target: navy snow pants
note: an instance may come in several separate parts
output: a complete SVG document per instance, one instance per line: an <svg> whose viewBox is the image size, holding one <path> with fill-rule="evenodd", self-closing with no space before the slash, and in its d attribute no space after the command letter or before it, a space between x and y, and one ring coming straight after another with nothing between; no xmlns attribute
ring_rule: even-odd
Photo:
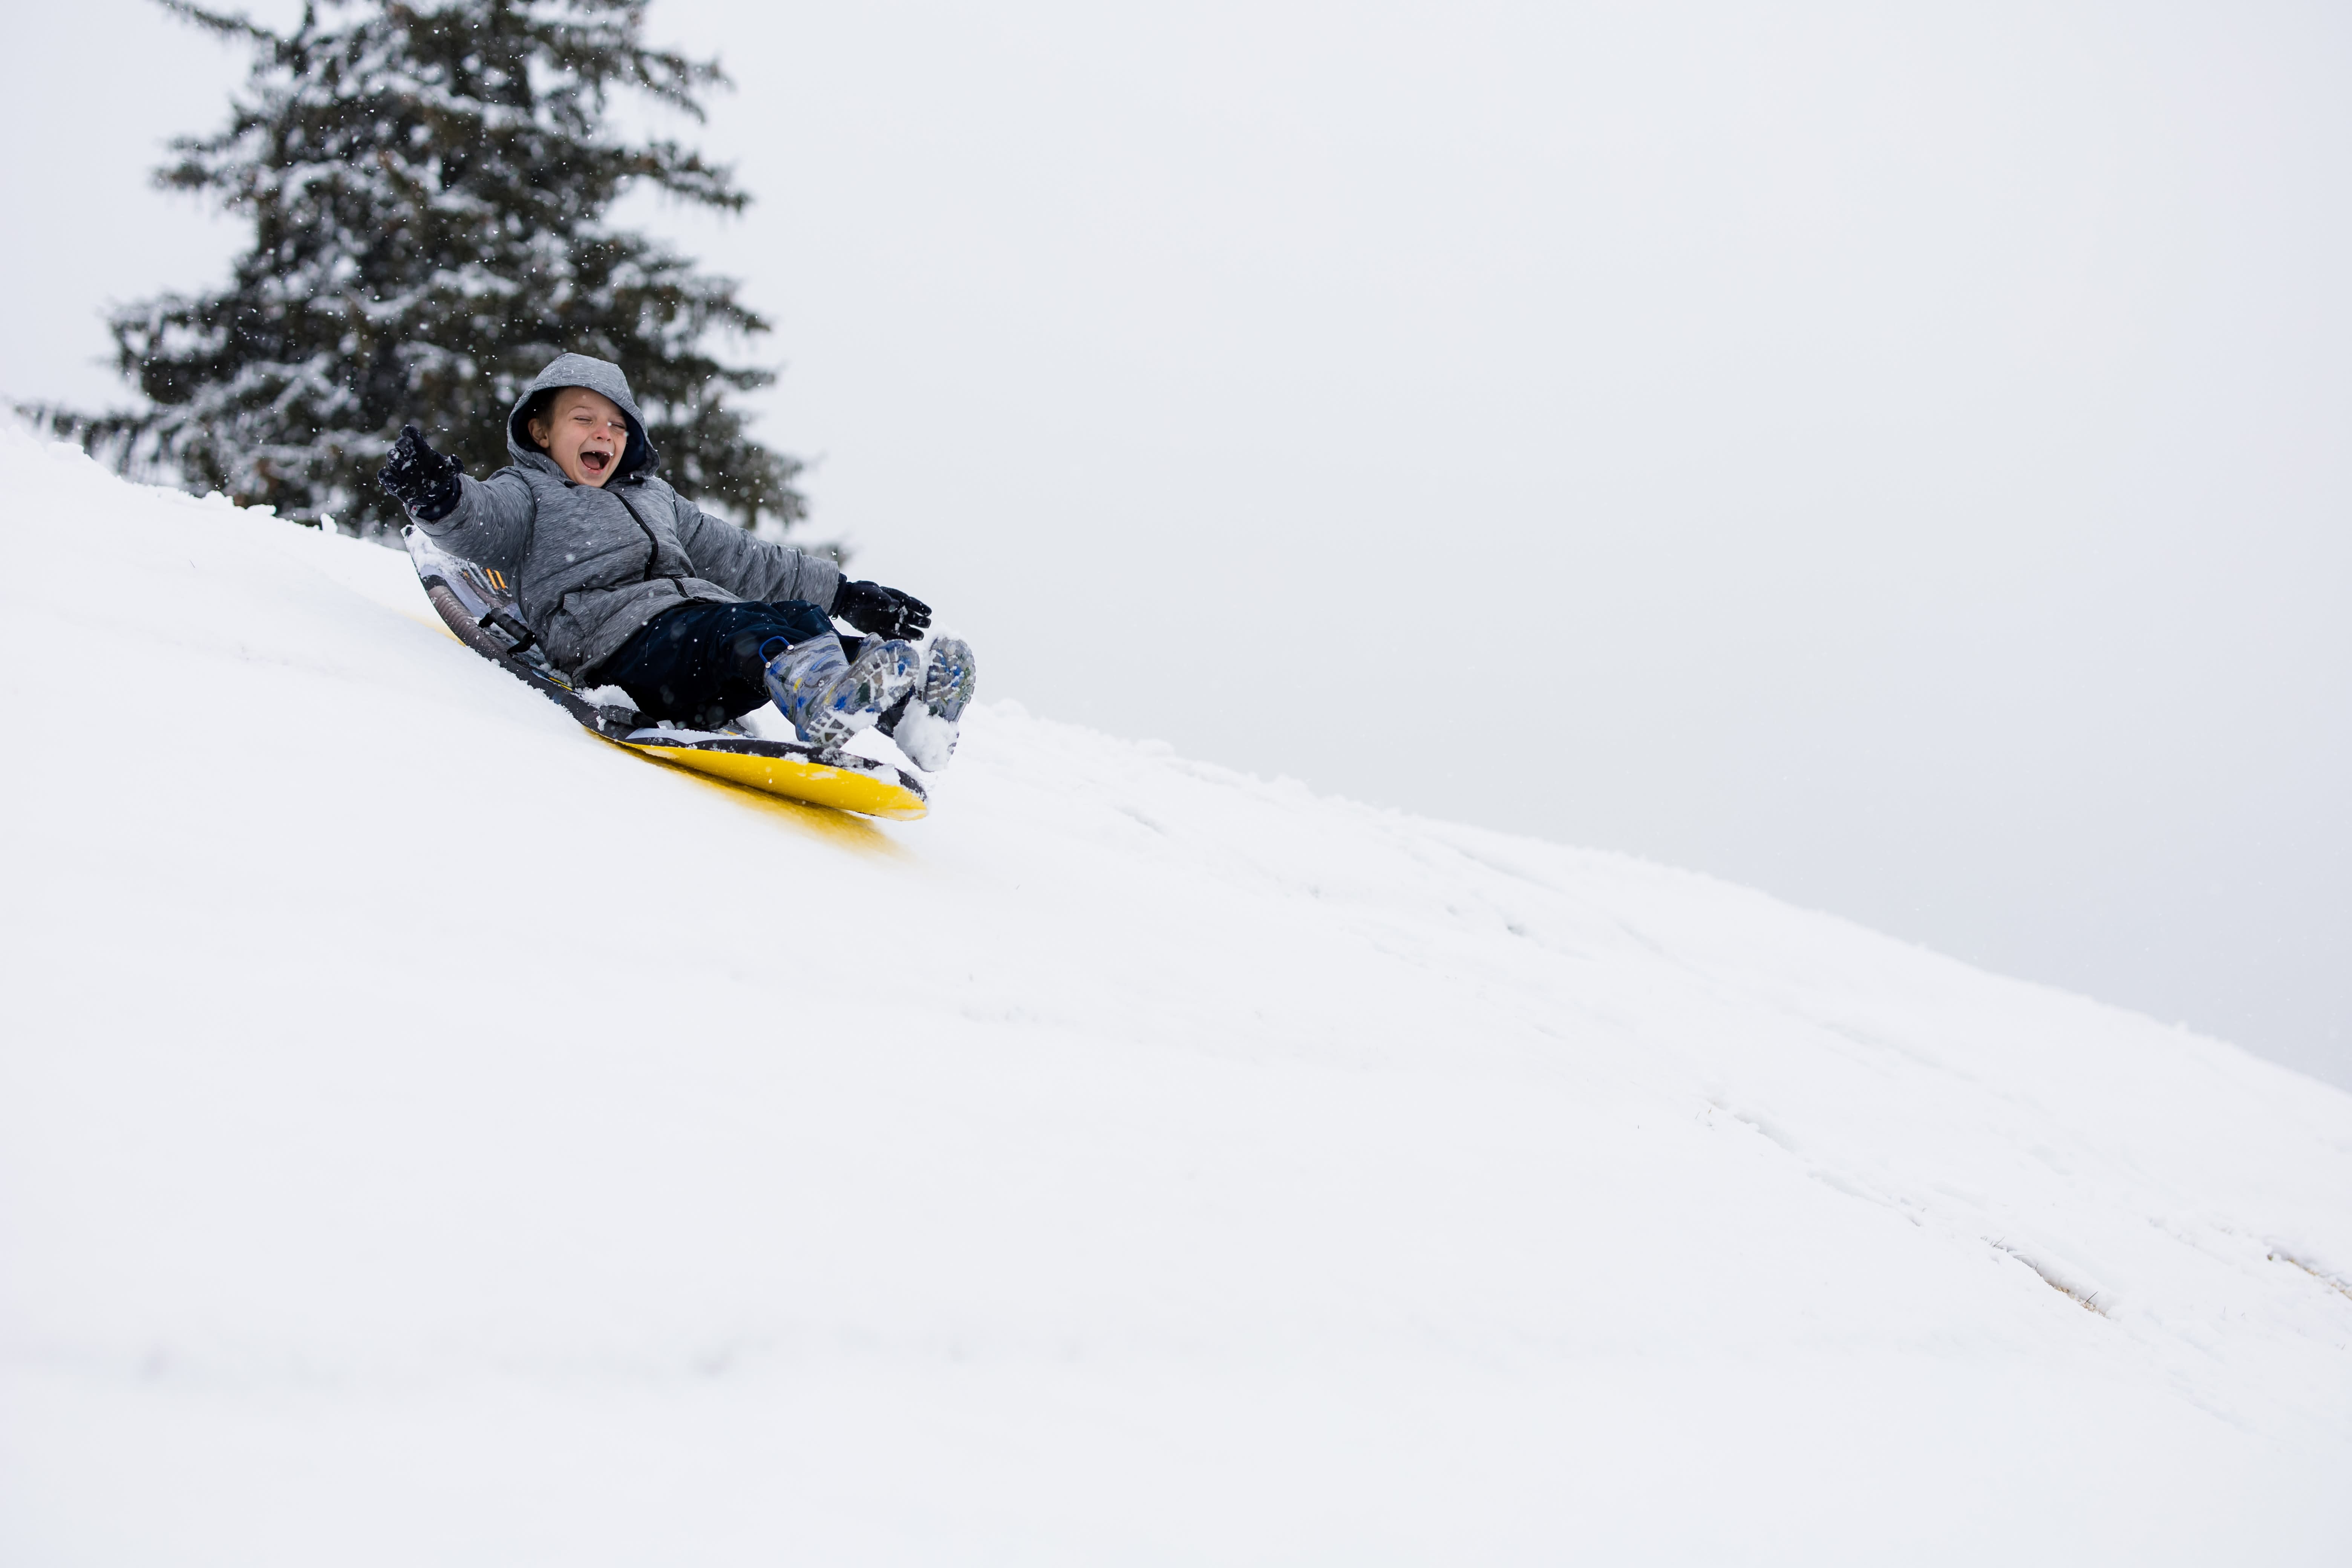
<svg viewBox="0 0 2352 1568"><path fill-rule="evenodd" d="M616 685L626 690L638 710L648 718L710 729L772 700L763 680L765 658L787 646L835 632L828 616L804 600L778 602L692 603L673 607L643 626L589 676L583 677L583 685Z"/></svg>

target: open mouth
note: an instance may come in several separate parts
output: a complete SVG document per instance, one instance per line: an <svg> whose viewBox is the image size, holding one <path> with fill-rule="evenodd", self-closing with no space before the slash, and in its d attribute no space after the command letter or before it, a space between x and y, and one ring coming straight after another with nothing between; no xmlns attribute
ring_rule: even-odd
<svg viewBox="0 0 2352 1568"><path fill-rule="evenodd" d="M580 459L583 467L592 473L601 473L609 466L612 460L610 454L598 450L586 450L582 453Z"/></svg>

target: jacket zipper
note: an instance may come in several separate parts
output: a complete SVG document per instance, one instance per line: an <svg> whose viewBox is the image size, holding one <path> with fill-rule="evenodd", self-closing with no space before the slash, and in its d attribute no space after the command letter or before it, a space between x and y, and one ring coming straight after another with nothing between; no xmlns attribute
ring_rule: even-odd
<svg viewBox="0 0 2352 1568"><path fill-rule="evenodd" d="M658 557L658 541L649 527L620 491L614 489L613 493L629 513L633 521L647 537L650 553L643 580L649 583L658 577L671 582L682 600L687 597L681 577L675 574L661 574L656 571Z"/></svg>
<svg viewBox="0 0 2352 1568"><path fill-rule="evenodd" d="M616 489L611 492L629 514L635 524L647 539L649 550L648 561L643 574L643 581L650 582L660 576L669 575L675 585L677 580L674 575L660 574L656 570L658 561L658 539L622 492Z"/></svg>

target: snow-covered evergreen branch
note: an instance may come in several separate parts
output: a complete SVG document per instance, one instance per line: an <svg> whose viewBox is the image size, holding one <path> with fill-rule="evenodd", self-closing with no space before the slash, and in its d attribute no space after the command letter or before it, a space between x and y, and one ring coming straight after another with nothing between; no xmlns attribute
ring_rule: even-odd
<svg viewBox="0 0 2352 1568"><path fill-rule="evenodd" d="M282 515L389 523L396 520L368 478L402 424L414 418L478 473L504 462L502 410L518 387L554 353L572 349L619 361L639 391L674 479L748 525L764 517L787 524L802 515L793 461L752 441L728 396L771 382L769 370L720 363L705 347L711 335L758 336L769 324L740 301L735 281L700 274L688 258L604 221L614 200L640 183L725 212L748 203L732 173L672 140L619 137L604 121L612 92L631 89L699 119L699 94L726 84L719 66L644 44L646 0L313 0L286 34L184 0L157 0L172 15L253 49L250 74L218 131L176 140L158 183L199 194L250 221L251 242L222 290L199 296L170 293L121 309L111 321L120 366L146 396L146 408L99 416L41 409L56 426L81 433L121 466L278 507Z"/></svg>

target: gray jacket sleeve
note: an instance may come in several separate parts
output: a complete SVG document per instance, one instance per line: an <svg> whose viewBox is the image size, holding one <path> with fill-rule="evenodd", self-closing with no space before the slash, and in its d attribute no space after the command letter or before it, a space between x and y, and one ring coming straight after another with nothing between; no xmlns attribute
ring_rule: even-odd
<svg viewBox="0 0 2352 1568"><path fill-rule="evenodd" d="M842 575L829 559L788 546L766 542L730 523L709 516L682 497L675 500L679 536L699 576L747 599L764 602L803 600L829 612Z"/></svg>
<svg viewBox="0 0 2352 1568"><path fill-rule="evenodd" d="M445 517L433 521L417 521L416 526L441 546L467 561L511 574L519 570L529 544L535 514L535 502L528 481L510 470L502 470L485 481L460 476L461 495L457 506Z"/></svg>

